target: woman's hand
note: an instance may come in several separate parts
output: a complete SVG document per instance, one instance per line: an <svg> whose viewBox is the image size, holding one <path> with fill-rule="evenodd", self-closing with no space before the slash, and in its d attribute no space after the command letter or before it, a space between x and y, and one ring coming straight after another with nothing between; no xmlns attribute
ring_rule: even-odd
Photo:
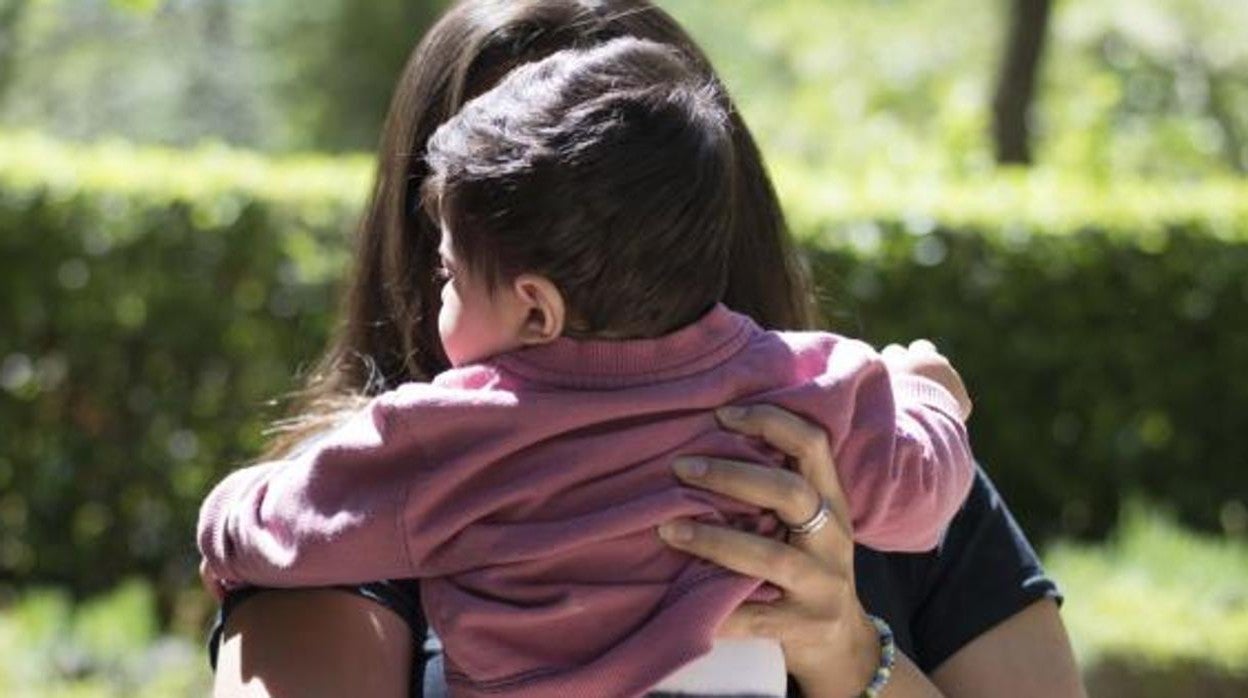
<svg viewBox="0 0 1248 698"><path fill-rule="evenodd" d="M879 661L879 640L857 597L854 583L852 530L845 496L836 475L824 430L778 408L766 404L721 410L716 413L724 427L762 439L794 459L794 471L714 458L679 458L673 466L677 475L688 484L774 511L783 523L793 528L811 519L825 498L832 510L832 520L813 534L790 536L787 543L724 527L679 520L661 525L659 533L669 545L738 572L770 582L782 590L784 598L772 603L744 603L722 625L721 635L772 638L782 645L787 667L808 697L856 695L867 685Z"/></svg>

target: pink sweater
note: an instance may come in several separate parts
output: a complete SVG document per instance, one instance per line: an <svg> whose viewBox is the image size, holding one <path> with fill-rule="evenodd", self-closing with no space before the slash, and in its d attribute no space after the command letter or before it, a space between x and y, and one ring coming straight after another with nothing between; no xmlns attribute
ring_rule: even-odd
<svg viewBox="0 0 1248 698"><path fill-rule="evenodd" d="M851 509L856 541L878 549L919 551L933 548L969 490L974 465L954 398L935 382L912 376L891 376L877 353L864 343L826 333L773 333L720 306L694 324L659 339L634 341L558 341L441 374L430 384L408 384L377 398L362 412L297 456L236 471L217 486L203 503L198 530L200 550L222 580L273 586L307 586L419 577L428 618L444 642L448 682L458 696L638 695L710 648L716 627L740 602L761 593L760 583L674 551L657 540L655 526L677 517L696 517L777 535L778 523L757 510L684 486L673 477L669 465L677 454L704 454L780 464L778 454L760 443L719 428L711 410L727 404L773 403L813 420L826 430Z"/></svg>

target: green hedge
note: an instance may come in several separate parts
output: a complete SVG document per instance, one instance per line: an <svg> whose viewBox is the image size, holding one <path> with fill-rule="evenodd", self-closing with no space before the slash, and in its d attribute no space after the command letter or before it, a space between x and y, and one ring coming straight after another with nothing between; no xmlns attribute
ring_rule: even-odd
<svg viewBox="0 0 1248 698"><path fill-rule="evenodd" d="M199 499L216 477L256 452L271 400L294 386L290 378L318 354L332 317L333 281L345 261L346 238L369 176L367 162L301 158L268 161L243 153L209 149L189 153L135 149L122 145L68 146L25 135L0 135L0 420L7 443L0 451L0 581L69 583L81 592L99 590L136 571L176 589L194 575L191 530ZM1031 532L1097 532L1112 522L1120 496L1132 490L1172 502L1190 522L1242 529L1248 480L1248 311L1248 188L1242 181L1166 187L1139 183L1102 190L1047 175L1005 176L945 191L903 181L840 184L781 167L778 176L838 328L880 342L923 335L935 338L961 368L978 401L972 428L976 448Z"/></svg>
<svg viewBox="0 0 1248 698"><path fill-rule="evenodd" d="M7 440L0 457L0 573L10 579L67 583L83 592L101 589L136 571L163 581L162 589L183 587L194 571L192 530L197 502L217 476L256 453L265 420L276 415L265 403L292 388L291 374L315 357L327 332L333 300L331 281L344 260L346 234L367 178L366 168L328 160L304 159L271 163L243 154L206 150L194 154L132 149L117 144L82 151L28 136L4 138L0 145L0 324L0 419Z"/></svg>
<svg viewBox="0 0 1248 698"><path fill-rule="evenodd" d="M1103 534L1115 520L1122 496L1137 493L1173 504L1189 524L1243 534L1248 527L1248 239L1248 183L1092 185L1053 179L1042 173L936 192L899 185L887 207L863 189L852 202L833 199L821 215L817 204L797 215L825 298L824 311L834 327L883 343L931 336L959 367L977 403L970 427L975 450L1032 533Z"/></svg>

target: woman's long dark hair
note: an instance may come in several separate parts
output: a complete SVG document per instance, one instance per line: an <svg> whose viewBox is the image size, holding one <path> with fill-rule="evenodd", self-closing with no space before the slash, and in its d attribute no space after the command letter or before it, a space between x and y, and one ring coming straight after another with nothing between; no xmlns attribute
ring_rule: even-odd
<svg viewBox="0 0 1248 698"><path fill-rule="evenodd" d="M673 18L647 0L460 0L430 29L413 52L396 87L382 133L374 186L356 235L356 247L338 327L325 352L291 406L291 416L279 422L266 456L275 457L336 421L345 410L378 393L408 381L422 381L449 367L440 345L436 324L440 298L435 274L439 233L420 209L420 187L426 176L425 143L435 130L471 98L489 89L513 68L566 48L592 46L618 36L631 36L676 46L709 79L715 75L705 55ZM790 240L784 217L757 145L729 99L728 108L737 160L736 209L725 304L770 328L807 329L817 325L812 288Z"/></svg>

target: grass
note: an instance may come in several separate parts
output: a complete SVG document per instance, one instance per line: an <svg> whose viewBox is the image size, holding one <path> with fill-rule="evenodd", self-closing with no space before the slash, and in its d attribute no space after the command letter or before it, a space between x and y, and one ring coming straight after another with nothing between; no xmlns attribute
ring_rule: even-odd
<svg viewBox="0 0 1248 698"><path fill-rule="evenodd" d="M1248 543L1196 534L1173 525L1167 517L1138 505L1129 507L1115 536L1102 545L1055 544L1044 555L1049 572L1060 582L1067 599L1063 614L1082 664L1089 667L1112 659L1162 668L1196 664L1226 673L1248 676Z"/></svg>
<svg viewBox="0 0 1248 698"><path fill-rule="evenodd" d="M12 698L165 698L177 696L202 696L208 694L209 672L202 650L196 639L160 635L157 628L155 598L150 585L138 580L122 584L107 594L75 605L63 591L37 590L26 593L14 604L0 611L0 695Z"/></svg>

